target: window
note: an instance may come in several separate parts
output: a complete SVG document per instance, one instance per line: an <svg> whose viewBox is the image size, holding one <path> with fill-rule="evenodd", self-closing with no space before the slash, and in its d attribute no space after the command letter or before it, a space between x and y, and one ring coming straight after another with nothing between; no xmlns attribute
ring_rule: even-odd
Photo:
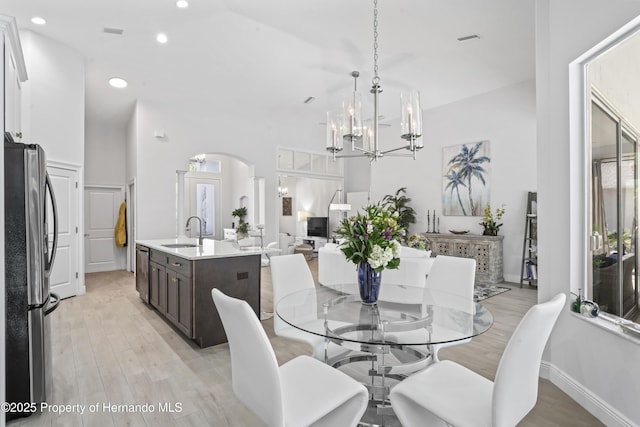
<svg viewBox="0 0 640 427"><path fill-rule="evenodd" d="M638 320L638 276L640 271L636 254L638 245L638 229L637 224L640 197L638 181L638 142L640 135L618 110L594 88L591 93L590 152L591 165L589 174L590 194L590 217L591 231L589 252L587 257L591 275L587 295L600 305L601 310L617 316Z"/></svg>
<svg viewBox="0 0 640 427"><path fill-rule="evenodd" d="M284 172L291 172L300 173L306 175L315 175L334 176L338 177L342 176L342 159L333 160L330 155L323 153L316 153L300 150L282 148L278 148L277 155L277 169Z"/></svg>

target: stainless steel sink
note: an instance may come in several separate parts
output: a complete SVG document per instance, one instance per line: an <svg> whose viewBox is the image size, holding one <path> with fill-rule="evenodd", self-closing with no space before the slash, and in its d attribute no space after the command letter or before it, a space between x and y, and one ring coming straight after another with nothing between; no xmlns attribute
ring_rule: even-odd
<svg viewBox="0 0 640 427"><path fill-rule="evenodd" d="M164 244L160 245L169 248L187 248L196 247L199 245L187 243L178 243L176 244Z"/></svg>

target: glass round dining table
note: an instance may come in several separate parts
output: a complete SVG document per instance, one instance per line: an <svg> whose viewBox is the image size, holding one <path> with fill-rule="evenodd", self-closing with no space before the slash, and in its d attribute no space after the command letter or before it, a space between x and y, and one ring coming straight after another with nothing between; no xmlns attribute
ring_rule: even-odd
<svg viewBox="0 0 640 427"><path fill-rule="evenodd" d="M276 314L281 320L292 327L324 338L325 362L337 368L342 368L358 362L366 362L365 374L359 378L369 389L376 416L393 415L387 399L391 384L386 379L400 381L408 375L425 367L433 361L433 345L466 341L487 331L493 325L493 317L490 311L481 304L451 293L404 285L382 284L378 301L374 306L361 303L357 283L328 286L319 285L314 288L294 292L280 299L275 308Z"/></svg>

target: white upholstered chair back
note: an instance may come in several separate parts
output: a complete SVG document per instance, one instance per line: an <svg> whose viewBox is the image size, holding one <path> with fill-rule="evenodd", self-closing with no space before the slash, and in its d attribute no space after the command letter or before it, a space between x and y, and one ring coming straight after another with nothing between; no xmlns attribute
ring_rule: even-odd
<svg viewBox="0 0 640 427"><path fill-rule="evenodd" d="M474 288L476 264L475 259L438 255L435 259L427 278L425 287L427 291L434 291L436 297L434 302L439 306L447 307L473 314L475 312L474 293ZM470 338L464 340L432 345L432 355L433 361L438 362L438 352L442 348L468 343L472 340Z"/></svg>
<svg viewBox="0 0 640 427"><path fill-rule="evenodd" d="M540 365L542 354L554 325L565 303L566 295L559 294L547 302L538 304L530 308L517 326L508 343L500 360L494 382L471 370L450 360L445 360L434 364L402 381L391 390L390 399L396 414L404 427L431 425L477 426L506 427L515 427L535 405L537 399Z"/></svg>
<svg viewBox="0 0 640 427"><path fill-rule="evenodd" d="M538 379L542 354L555 323L565 303L566 295L559 294L547 302L538 304L530 308L518 325L510 339L499 363L494 383L492 417L494 426L499 427L514 426L536 405L538 391Z"/></svg>
<svg viewBox="0 0 640 427"><path fill-rule="evenodd" d="M298 356L279 367L274 353L267 336L257 317L246 301L228 297L214 287L212 297L218 311L228 338L231 357L233 390L237 397L269 427L302 426L332 427L336 426L355 427L366 409L368 400L368 392L364 386L342 372L306 355Z"/></svg>
<svg viewBox="0 0 640 427"><path fill-rule="evenodd" d="M452 308L457 308L473 314L473 304L476 263L475 259L438 255L435 259L426 280L426 287L428 290L448 293L463 298L454 300L459 302ZM466 305L460 306L460 301L466 301ZM443 304L449 306L451 304Z"/></svg>
<svg viewBox="0 0 640 427"><path fill-rule="evenodd" d="M214 287L212 291L212 296L221 319L228 339L230 349L232 370L232 385L234 392L238 398L269 426L284 426L284 417L282 395L279 373L278 363L267 336L257 317L248 304L244 301L229 297Z"/></svg>
<svg viewBox="0 0 640 427"><path fill-rule="evenodd" d="M313 277L306 260L302 254L292 254L272 257L271 261L271 269L273 292L273 297L274 311L279 301L284 297L292 293L305 289L313 289L315 285ZM276 315L274 318L274 329L276 333L283 328L289 327Z"/></svg>

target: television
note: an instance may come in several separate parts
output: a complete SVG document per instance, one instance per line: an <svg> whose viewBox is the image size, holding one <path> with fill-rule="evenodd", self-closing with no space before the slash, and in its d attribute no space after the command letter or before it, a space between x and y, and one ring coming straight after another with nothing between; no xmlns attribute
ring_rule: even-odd
<svg viewBox="0 0 640 427"><path fill-rule="evenodd" d="M310 236L323 237L327 237L327 233L328 217L307 217L307 235Z"/></svg>

